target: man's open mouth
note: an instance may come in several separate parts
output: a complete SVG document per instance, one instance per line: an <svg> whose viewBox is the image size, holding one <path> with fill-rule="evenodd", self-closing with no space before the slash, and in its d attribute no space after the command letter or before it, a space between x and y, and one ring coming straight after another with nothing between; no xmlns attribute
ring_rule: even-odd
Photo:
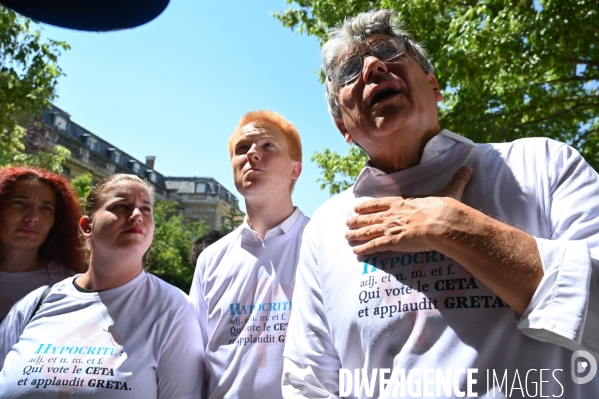
<svg viewBox="0 0 599 399"><path fill-rule="evenodd" d="M370 105L371 107L378 103L378 102L382 101L387 98L396 94L400 93L400 90L392 88L388 88L379 92L374 96Z"/></svg>

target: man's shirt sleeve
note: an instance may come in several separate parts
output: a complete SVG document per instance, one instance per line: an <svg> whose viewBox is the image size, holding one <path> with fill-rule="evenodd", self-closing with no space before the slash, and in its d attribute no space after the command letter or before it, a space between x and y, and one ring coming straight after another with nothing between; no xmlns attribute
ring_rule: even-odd
<svg viewBox="0 0 599 399"><path fill-rule="evenodd" d="M321 399L338 398L337 394L339 383L339 370L334 370L320 369L320 368L299 363L289 359L285 358L284 362L282 382L282 391L284 399L294 399L298 398L313 399Z"/></svg>
<svg viewBox="0 0 599 399"><path fill-rule="evenodd" d="M519 322L518 327L526 335L541 341L551 342L573 350L584 349L599 357L599 274L599 177L576 150L563 144L550 158L547 182L539 182L539 192L547 192L545 216L549 221L550 239L535 238L543 265L544 275L528 307Z"/></svg>
<svg viewBox="0 0 599 399"><path fill-rule="evenodd" d="M334 392L338 391L338 377L335 385L335 378L341 365L332 340L328 324L320 286L314 240L317 230L311 221L305 229L296 278L293 300L294 305L288 329L284 354L285 359L283 374L283 393L285 397L296 397L321 398L335 397Z"/></svg>
<svg viewBox="0 0 599 399"><path fill-rule="evenodd" d="M202 342L203 340L204 350L208 341L206 323L207 325L207 306L204 298L203 285L203 273L208 251L204 250L198 258L189 295L190 299L196 311L199 320Z"/></svg>

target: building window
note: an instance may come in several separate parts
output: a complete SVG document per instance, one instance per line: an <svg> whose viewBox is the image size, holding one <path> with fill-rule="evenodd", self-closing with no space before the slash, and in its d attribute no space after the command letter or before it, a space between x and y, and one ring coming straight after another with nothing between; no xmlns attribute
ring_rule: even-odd
<svg viewBox="0 0 599 399"><path fill-rule="evenodd" d="M89 146L90 150L97 152L98 150L98 141L88 136L87 139L87 145Z"/></svg>
<svg viewBox="0 0 599 399"><path fill-rule="evenodd" d="M156 182L157 177L156 173L152 171L148 171L148 179L153 182Z"/></svg>
<svg viewBox="0 0 599 399"><path fill-rule="evenodd" d="M134 161L129 161L131 162L130 166L131 170L135 173L139 173L140 169L140 164L138 162Z"/></svg>
<svg viewBox="0 0 599 399"><path fill-rule="evenodd" d="M120 164L122 157L121 153L115 151L113 154L113 161L118 164Z"/></svg>
<svg viewBox="0 0 599 399"><path fill-rule="evenodd" d="M206 183L196 183L196 188L195 192L198 193L205 193L206 191Z"/></svg>
<svg viewBox="0 0 599 399"><path fill-rule="evenodd" d="M70 174L70 169L68 167L62 166L62 174L67 175L65 176L69 176Z"/></svg>
<svg viewBox="0 0 599 399"><path fill-rule="evenodd" d="M66 131L68 121L67 120L64 116L60 115L55 115L54 126L58 129L64 131Z"/></svg>

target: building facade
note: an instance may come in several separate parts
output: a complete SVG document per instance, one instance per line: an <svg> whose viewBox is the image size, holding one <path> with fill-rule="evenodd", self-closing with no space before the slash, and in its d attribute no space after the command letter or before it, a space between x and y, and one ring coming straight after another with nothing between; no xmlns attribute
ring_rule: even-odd
<svg viewBox="0 0 599 399"><path fill-rule="evenodd" d="M155 186L156 198L173 201L179 203L179 211L184 217L194 220L202 220L211 229L219 229L233 206L240 214L238 199L214 179L207 177L166 177L154 169L156 158L152 156L147 156L145 162L140 161L77 124L70 120L70 115L57 107L53 106L42 115L43 122L48 128L45 134L46 144L50 147L60 145L70 150L71 156L63 166L63 173L67 178L71 179L87 172L91 173L95 182L115 173L131 173L147 179Z"/></svg>
<svg viewBox="0 0 599 399"><path fill-rule="evenodd" d="M217 229L226 222L225 218L233 204L238 210L237 199L213 178L195 177L167 177L165 183L168 190L176 191L176 197L182 208L182 214L187 218L194 220L214 221L214 225Z"/></svg>

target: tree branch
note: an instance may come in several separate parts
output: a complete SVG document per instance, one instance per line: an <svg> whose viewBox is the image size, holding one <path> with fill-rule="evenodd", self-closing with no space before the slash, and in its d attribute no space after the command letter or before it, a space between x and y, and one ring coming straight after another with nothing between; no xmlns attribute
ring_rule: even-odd
<svg viewBox="0 0 599 399"><path fill-rule="evenodd" d="M577 64L583 64L590 65L599 66L599 62L597 61L592 60L576 59L562 59L563 62Z"/></svg>
<svg viewBox="0 0 599 399"><path fill-rule="evenodd" d="M593 108L599 107L594 102L589 104L581 104L581 102L585 100L590 99L598 98L599 94L590 94L592 95L578 96L565 98L559 101L564 102L576 102L579 104L575 107L582 108L588 107ZM528 106L523 106L519 107L517 111L510 111L509 114L510 117L514 117L534 110L537 108L537 104L529 103ZM489 114L486 118L482 119L485 121L489 121L503 117L503 112Z"/></svg>
<svg viewBox="0 0 599 399"><path fill-rule="evenodd" d="M489 132L491 134L500 134L509 130L543 122L558 118L568 114L579 108L586 108L586 106L577 105L555 114L547 117L511 126L501 129ZM596 106L592 105L591 107L599 107L599 105Z"/></svg>
<svg viewBox="0 0 599 399"><path fill-rule="evenodd" d="M586 134L584 135L580 134L582 135L578 135L578 136L575 140L574 139L570 145L571 147L575 148L579 148L581 141L586 135Z"/></svg>
<svg viewBox="0 0 599 399"><path fill-rule="evenodd" d="M596 128L588 130L585 133L584 131L585 135L589 135L587 134L597 132L599 131L599 127Z"/></svg>
<svg viewBox="0 0 599 399"><path fill-rule="evenodd" d="M572 97L566 98L560 101L566 102L570 102L583 100L591 98L595 98L599 97L599 95L586 95L588 96ZM594 104L590 104L593 105L594 107Z"/></svg>
<svg viewBox="0 0 599 399"><path fill-rule="evenodd" d="M579 146L581 143L581 141L585 140L589 135L597 131L599 131L599 127L592 129L586 131L579 134L577 138L572 142L571 146L575 148L579 148Z"/></svg>
<svg viewBox="0 0 599 399"><path fill-rule="evenodd" d="M599 76L591 76L587 77L579 76L570 76L572 77L565 78L561 78L543 82L537 82L533 84L538 85L561 82L586 81L592 81L599 80Z"/></svg>

